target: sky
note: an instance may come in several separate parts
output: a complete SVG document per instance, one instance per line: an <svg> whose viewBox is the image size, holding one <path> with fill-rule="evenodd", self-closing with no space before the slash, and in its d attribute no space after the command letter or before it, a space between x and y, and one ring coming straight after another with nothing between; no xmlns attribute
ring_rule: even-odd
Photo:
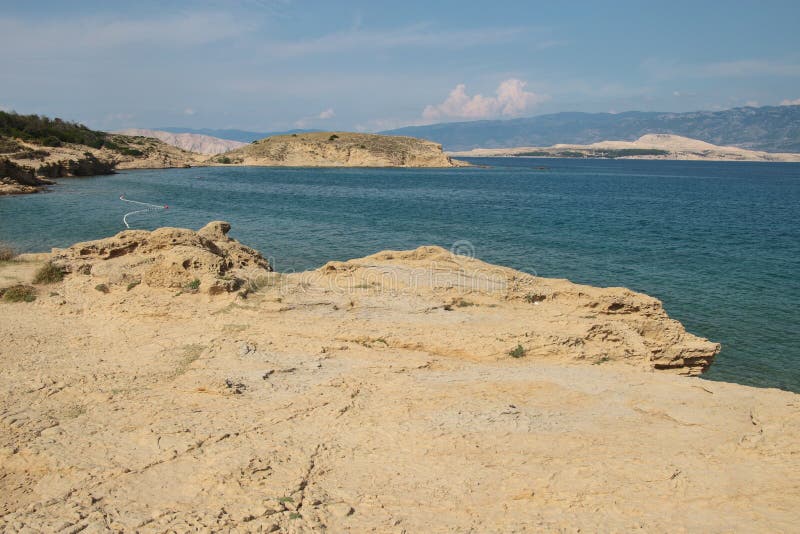
<svg viewBox="0 0 800 534"><path fill-rule="evenodd" d="M105 130L138 127L234 128L260 132L302 128L367 131L438 122L521 117L563 111L609 112L718 110L741 106L800 104L800 1L664 1L565 2L373 1L209 0L191 1L0 1L0 109L62 117Z"/></svg>

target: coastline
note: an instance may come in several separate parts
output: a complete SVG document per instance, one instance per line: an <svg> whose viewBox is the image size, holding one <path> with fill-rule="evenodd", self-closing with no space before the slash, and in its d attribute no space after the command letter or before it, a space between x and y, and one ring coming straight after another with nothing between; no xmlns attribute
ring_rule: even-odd
<svg viewBox="0 0 800 534"><path fill-rule="evenodd" d="M800 436L800 395L682 376L693 365L655 369L653 357L676 350L714 352L714 345L687 333L664 313L656 299L621 288L597 288L537 277L452 254L438 247L383 252L297 274L274 273L260 254L227 238L228 226L217 221L197 232L175 229L124 232L113 238L55 251L48 257L71 271L63 281L40 287L34 303L0 303L0 334L5 339L0 407L0 420L6 427L0 446L4 512L0 526L10 529L93 528L99 524L121 529L238 529L429 530L441 527L488 530L581 528L587 530L727 530L747 524L758 530L791 530L800 517L794 503ZM27 281L46 256L25 256L27 263L0 265L0 274ZM238 277L246 283L211 290Z"/></svg>

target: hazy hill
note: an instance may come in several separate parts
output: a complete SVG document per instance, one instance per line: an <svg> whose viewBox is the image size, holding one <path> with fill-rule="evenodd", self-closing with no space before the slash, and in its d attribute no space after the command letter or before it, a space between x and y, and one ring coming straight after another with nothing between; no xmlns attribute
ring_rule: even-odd
<svg viewBox="0 0 800 534"><path fill-rule="evenodd" d="M223 153L243 146L247 143L227 139L223 139L202 134L186 133L173 133L164 131L145 129L134 129L132 128L115 132L124 135L152 137L158 139L166 143L191 152L209 155L213 155Z"/></svg>
<svg viewBox="0 0 800 534"><path fill-rule="evenodd" d="M276 166L340 167L449 167L461 165L443 153L441 145L425 140L406 137L344 132L315 132L267 137L217 157L209 161L225 164Z"/></svg>
<svg viewBox="0 0 800 534"><path fill-rule="evenodd" d="M318 132L321 130L311 129L296 129L284 131L272 132L256 132L234 129L215 129L207 128L197 129L177 127L156 128L156 130L172 133L185 133L205 135L226 140L232 140L247 143L271 136Z"/></svg>
<svg viewBox="0 0 800 534"><path fill-rule="evenodd" d="M800 162L800 154L755 151L737 147L718 146L706 142L670 134L647 134L634 141L603 141L587 145L571 144L558 144L547 147L524 147L487 149L481 148L449 153L454 156L469 157L512 157L603 158L692 160Z"/></svg>
<svg viewBox="0 0 800 534"><path fill-rule="evenodd" d="M424 126L408 127L382 132L386 134L421 137L441 143L447 151L466 150L477 148L502 148L526 146L548 146L560 143L588 144L610 139L633 141L646 134L661 133L674 134L723 146L731 146L771 152L800 152L800 106L769 106L760 108L746 107L714 112L706 111L683 113L644 112L633 111L615 114L566 112L518 119L443 123Z"/></svg>

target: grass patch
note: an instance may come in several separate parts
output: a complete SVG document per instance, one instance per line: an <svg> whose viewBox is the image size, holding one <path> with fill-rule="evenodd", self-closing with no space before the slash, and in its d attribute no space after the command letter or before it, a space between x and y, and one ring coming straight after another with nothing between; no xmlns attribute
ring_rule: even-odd
<svg viewBox="0 0 800 534"><path fill-rule="evenodd" d="M185 285L183 289L185 290L183 291L189 292L196 293L199 289L201 282L199 279L195 279Z"/></svg>
<svg viewBox="0 0 800 534"><path fill-rule="evenodd" d="M78 417L86 413L86 409L85 406L75 404L69 407L63 412L63 416L67 419L73 419Z"/></svg>
<svg viewBox="0 0 800 534"><path fill-rule="evenodd" d="M142 282L140 281L132 281L134 282L130 282L127 286L127 291L130 291L136 287Z"/></svg>
<svg viewBox="0 0 800 534"><path fill-rule="evenodd" d="M223 331L229 333L241 332L249 328L249 325L241 324L227 324L223 326Z"/></svg>
<svg viewBox="0 0 800 534"><path fill-rule="evenodd" d="M33 281L34 284L50 284L62 281L65 275L64 270L51 262L46 262L35 274Z"/></svg>
<svg viewBox="0 0 800 534"><path fill-rule="evenodd" d="M0 289L0 295L4 302L33 302L36 298L36 290L33 286L20 284L4 289Z"/></svg>
<svg viewBox="0 0 800 534"><path fill-rule="evenodd" d="M287 496L285 497L281 497L276 500L280 503L293 503L294 501L295 500L291 497Z"/></svg>
<svg viewBox="0 0 800 534"><path fill-rule="evenodd" d="M513 358L521 358L525 356L527 352L527 350L520 344L518 344L515 348L509 351L508 350L508 355L512 357Z"/></svg>
<svg viewBox="0 0 800 534"><path fill-rule="evenodd" d="M15 251L11 247L4 244L0 243L0 262L11 261L16 255Z"/></svg>
<svg viewBox="0 0 800 534"><path fill-rule="evenodd" d="M109 287L105 284L102 283L95 286L95 290L96 290L107 295L110 291Z"/></svg>
<svg viewBox="0 0 800 534"><path fill-rule="evenodd" d="M473 302L460 298L453 301L456 306L461 308L466 307L476 306L477 305Z"/></svg>
<svg viewBox="0 0 800 534"><path fill-rule="evenodd" d="M201 344L190 344L182 347L183 353L173 374L173 378L179 376L187 372L191 364L198 359L206 348L206 346Z"/></svg>
<svg viewBox="0 0 800 534"><path fill-rule="evenodd" d="M610 357L606 356L603 356L593 362L593 365L599 365L607 362L610 361Z"/></svg>
<svg viewBox="0 0 800 534"><path fill-rule="evenodd" d="M289 519L290 519L294 520L299 519L302 517L300 513L296 512L294 512L289 515Z"/></svg>

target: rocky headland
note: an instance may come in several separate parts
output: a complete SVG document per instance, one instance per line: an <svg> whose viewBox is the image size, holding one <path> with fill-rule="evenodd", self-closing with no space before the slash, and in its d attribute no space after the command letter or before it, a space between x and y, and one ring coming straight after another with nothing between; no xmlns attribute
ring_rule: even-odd
<svg viewBox="0 0 800 534"><path fill-rule="evenodd" d="M275 273L262 255L230 238L228 224L215 221L199 231L171 228L133 232L0 263L0 371L0 531L174 531L205 530L314 532L577 531L732 531L792 531L800 520L797 504L800 477L800 397L791 393L702 380L696 376L711 364L720 345L687 333L654 298L622 288L599 288L532 276L432 247L380 253L295 274Z"/></svg>
<svg viewBox="0 0 800 534"><path fill-rule="evenodd" d="M268 137L214 158L210 162L215 163L262 166L352 167L450 167L466 165L445 155L440 144L417 138L346 132L312 132Z"/></svg>

